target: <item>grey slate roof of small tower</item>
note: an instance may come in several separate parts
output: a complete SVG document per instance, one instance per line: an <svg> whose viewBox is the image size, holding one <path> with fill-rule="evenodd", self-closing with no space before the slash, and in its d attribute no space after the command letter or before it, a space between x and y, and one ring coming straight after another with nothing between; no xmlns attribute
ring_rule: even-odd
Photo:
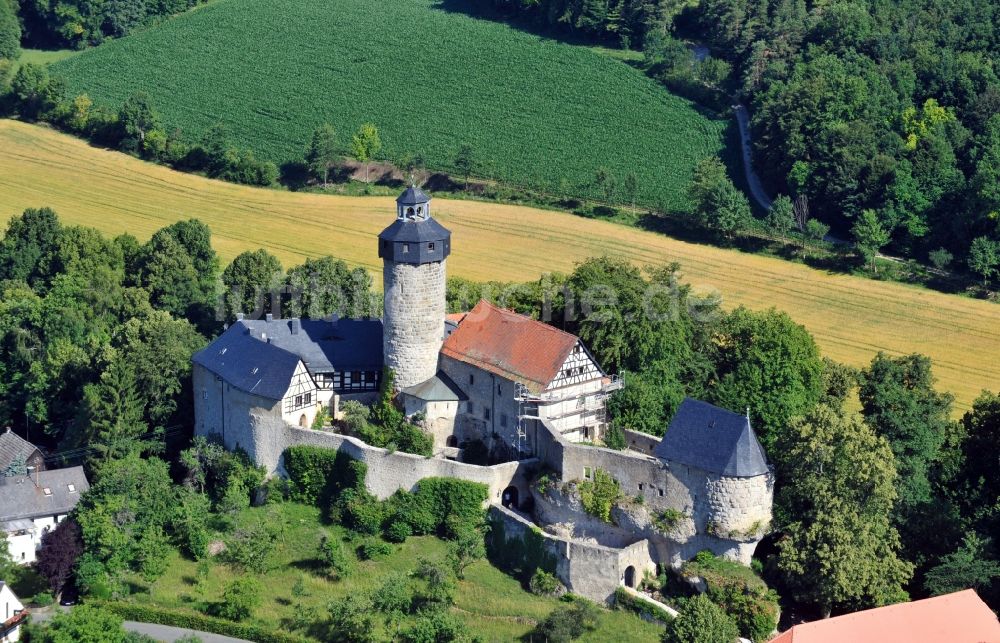
<svg viewBox="0 0 1000 643"><path fill-rule="evenodd" d="M430 197L419 188L415 186L411 185L396 199L397 204L404 205L414 205L426 203L430 201Z"/></svg>
<svg viewBox="0 0 1000 643"><path fill-rule="evenodd" d="M752 477L769 473L766 456L753 430L747 417L688 397L681 404L669 425L663 438L653 452L659 458L695 467L707 472L729 477Z"/></svg>

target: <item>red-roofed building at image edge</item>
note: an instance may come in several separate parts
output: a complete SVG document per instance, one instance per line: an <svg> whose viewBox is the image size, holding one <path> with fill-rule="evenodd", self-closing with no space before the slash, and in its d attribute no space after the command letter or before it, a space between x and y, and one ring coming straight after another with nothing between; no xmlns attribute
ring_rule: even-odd
<svg viewBox="0 0 1000 643"><path fill-rule="evenodd" d="M1000 621L974 590L970 589L941 596L862 611L817 621L797 625L772 639L771 643L1000 643Z"/></svg>

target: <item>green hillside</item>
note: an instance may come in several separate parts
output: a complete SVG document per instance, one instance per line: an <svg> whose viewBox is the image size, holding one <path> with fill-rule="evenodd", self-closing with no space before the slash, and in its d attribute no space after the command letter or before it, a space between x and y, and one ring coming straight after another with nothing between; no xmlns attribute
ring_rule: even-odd
<svg viewBox="0 0 1000 643"><path fill-rule="evenodd" d="M630 66L589 49L546 40L500 24L441 9L435 0L287 0L221 0L148 30L89 50L53 66L74 93L86 92L99 104L116 106L133 91L149 91L167 126L195 139L216 122L224 122L234 142L278 163L300 157L313 128L326 121L335 126L345 152L352 134L362 122L373 121L381 130L386 158L421 154L431 169L449 169L460 145L472 145L483 176L554 191L568 188L578 195L588 189L598 168L605 167L620 187L628 173L636 174L640 202L667 209L687 209L683 191L694 164L703 156L722 153L726 121L710 119Z"/></svg>

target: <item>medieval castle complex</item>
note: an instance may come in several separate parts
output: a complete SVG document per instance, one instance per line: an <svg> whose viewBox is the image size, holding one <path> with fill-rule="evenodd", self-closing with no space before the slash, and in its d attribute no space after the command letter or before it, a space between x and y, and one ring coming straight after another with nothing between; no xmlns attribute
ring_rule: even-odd
<svg viewBox="0 0 1000 643"><path fill-rule="evenodd" d="M774 476L747 417L694 400L684 400L662 438L626 430L627 449L620 451L599 447L606 424L605 399L621 386L617 378L606 374L577 337L483 301L462 315L445 315L446 262L451 250L451 233L431 217L429 196L412 186L397 199L397 219L378 236L378 255L383 259L384 315L382 320L241 318L192 360L197 434L219 438L228 449L243 449L271 474L283 474L282 454L290 445L309 444L343 450L368 465L366 487L382 499L429 476L449 476L483 483L490 489L491 517L512 549L532 534L556 561L556 574L570 590L597 600L608 601L620 585L633 587L658 565L677 565L704 548L747 564L770 523ZM385 367L394 371L399 403L408 416L417 416L433 439L435 456L429 458L371 447L355 437L310 428L321 407L336 417L345 400L373 401ZM623 494L607 523L583 511L575 485L596 476L600 470L617 480ZM462 462L463 445L482 442L499 464L483 466Z"/></svg>

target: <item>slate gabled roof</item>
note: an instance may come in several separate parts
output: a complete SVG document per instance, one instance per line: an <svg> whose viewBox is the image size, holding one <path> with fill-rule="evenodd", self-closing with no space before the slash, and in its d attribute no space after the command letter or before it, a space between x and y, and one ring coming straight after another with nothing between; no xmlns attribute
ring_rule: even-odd
<svg viewBox="0 0 1000 643"><path fill-rule="evenodd" d="M654 454L659 458L695 467L707 472L729 477L751 477L768 473L767 459L763 449L758 441L747 417L698 400L686 398L678 408Z"/></svg>
<svg viewBox="0 0 1000 643"><path fill-rule="evenodd" d="M410 186L402 193L397 197L396 202L401 205L414 205L430 202L430 197L419 188L415 186Z"/></svg>
<svg viewBox="0 0 1000 643"><path fill-rule="evenodd" d="M458 387L452 379L439 370L435 375L424 382L402 389L401 393L426 401L463 401L468 399L467 395Z"/></svg>
<svg viewBox="0 0 1000 643"><path fill-rule="evenodd" d="M20 476L8 478L0 478L0 522L59 514L66 514L75 507L83 493L90 488L82 466L45 470L29 476ZM52 492L47 495L43 491L47 488ZM74 490L70 490L69 485L74 485Z"/></svg>
<svg viewBox="0 0 1000 643"><path fill-rule="evenodd" d="M236 323L251 330L256 336L265 333L273 345L297 355L311 373L319 372L360 370L365 371L381 371L383 364L383 322L377 319L365 320L339 319L332 321L325 319L275 319L271 321L259 320L242 320ZM298 322L298 333L293 333L293 325Z"/></svg>
<svg viewBox="0 0 1000 643"><path fill-rule="evenodd" d="M300 360L295 354L253 336L245 325L238 323L228 329L207 347L193 356L192 361L221 377L232 386L248 393L274 400L280 400L288 389L293 375Z"/></svg>
<svg viewBox="0 0 1000 643"><path fill-rule="evenodd" d="M441 350L441 354L523 384L533 393L539 393L551 383L578 341L577 337L531 318L499 308L482 299L465 317L455 330L446 339Z"/></svg>
<svg viewBox="0 0 1000 643"><path fill-rule="evenodd" d="M26 462L31 455L37 451L37 447L13 432L9 428L0 434L0 470L4 469L10 465L14 459L20 457Z"/></svg>

